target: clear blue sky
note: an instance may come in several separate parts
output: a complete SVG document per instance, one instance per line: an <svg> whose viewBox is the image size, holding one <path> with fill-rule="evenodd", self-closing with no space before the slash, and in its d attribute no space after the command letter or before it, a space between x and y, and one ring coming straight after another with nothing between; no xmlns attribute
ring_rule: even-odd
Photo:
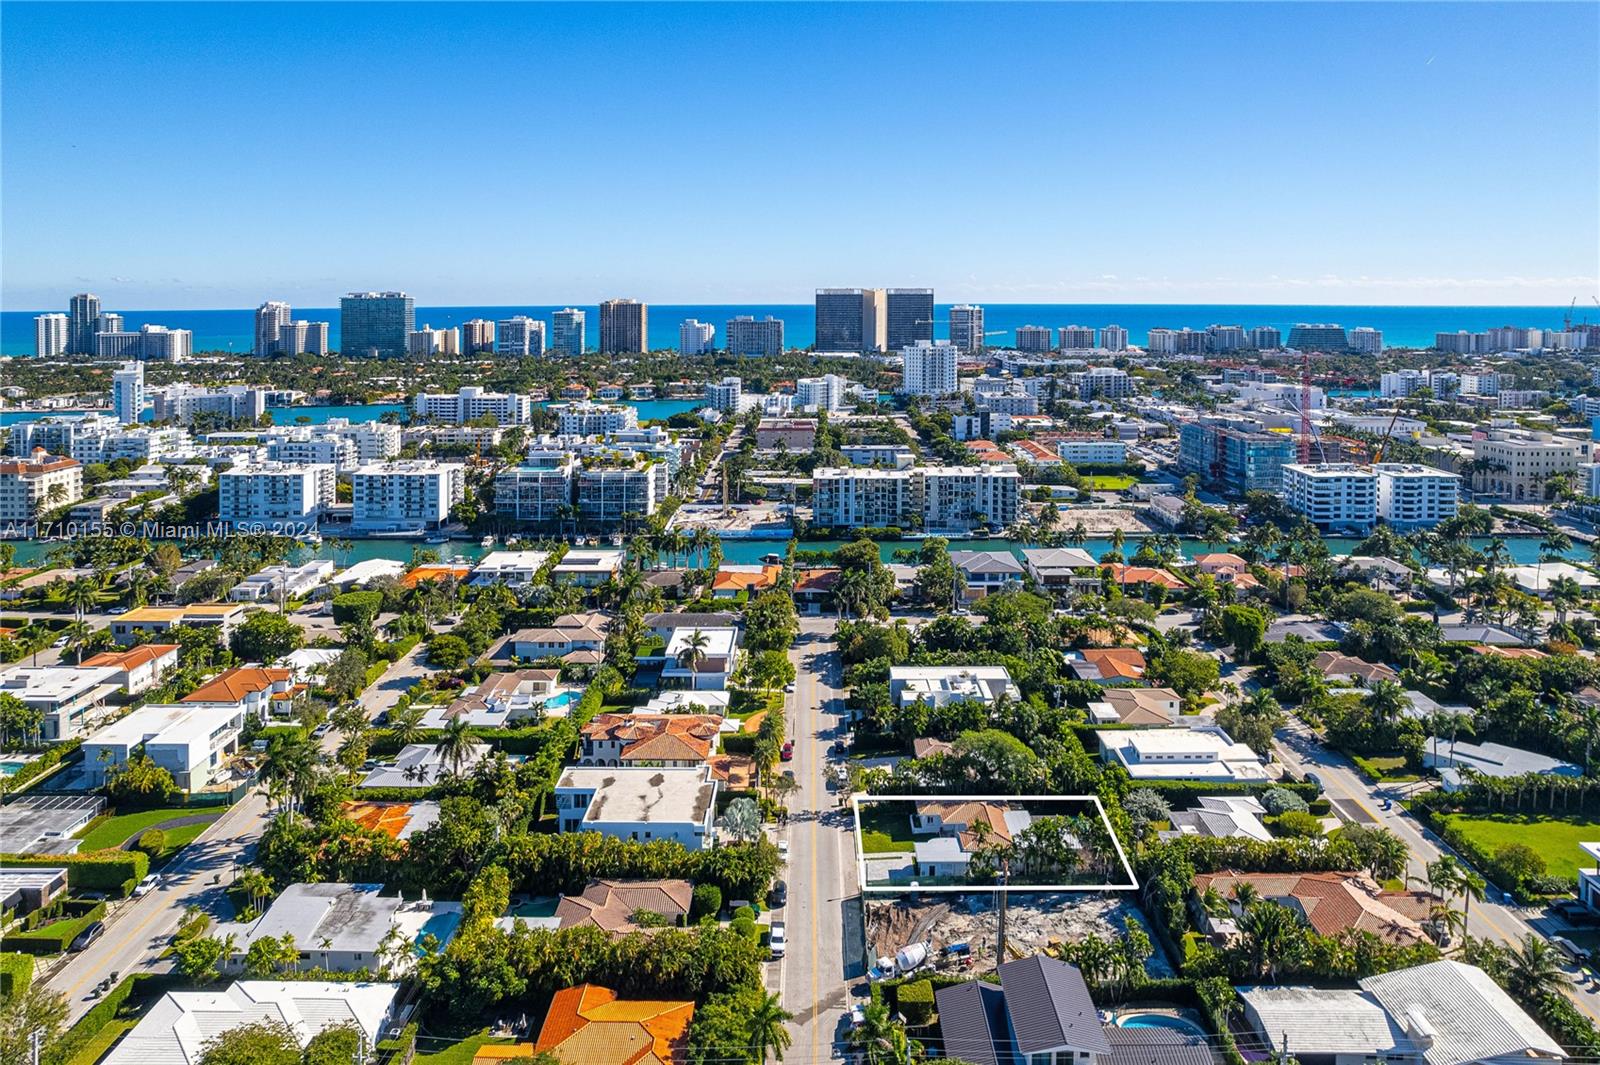
<svg viewBox="0 0 1600 1065"><path fill-rule="evenodd" d="M942 301L1563 304L1596 291L1600 245L1600 4L863 5L6 4L3 8L3 302L10 309L64 306L68 293L90 287L115 307L242 307L270 297L326 307L345 289L404 287L424 303L549 303L625 294L657 302L806 302L817 285L934 285Z"/></svg>

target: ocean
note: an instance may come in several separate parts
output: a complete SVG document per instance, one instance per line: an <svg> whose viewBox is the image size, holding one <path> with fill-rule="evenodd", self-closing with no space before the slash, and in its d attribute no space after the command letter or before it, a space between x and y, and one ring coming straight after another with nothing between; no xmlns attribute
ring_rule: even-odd
<svg viewBox="0 0 1600 1065"><path fill-rule="evenodd" d="M386 413L402 413L406 408L400 404L371 404L277 407L269 407L267 412L277 425L322 424L341 417L353 423L378 420ZM636 407L641 420L661 420L703 406L703 402L691 400L651 400L645 401L621 400L622 404ZM75 410L45 410L0 411L0 427L55 416L68 416L85 412ZM150 422L153 411L146 407L141 420ZM556 400L539 405L548 406Z"/></svg>
<svg viewBox="0 0 1600 1065"><path fill-rule="evenodd" d="M1013 344L1018 326L1119 325L1129 331L1131 343L1143 345L1151 328L1203 328L1214 323L1278 327L1286 337L1296 323L1338 323L1347 329L1364 326L1380 329L1389 346L1428 346L1440 331L1479 331L1503 325L1549 328L1559 327L1565 307L1454 307L1111 304L985 304L985 326L997 346ZM765 305L652 305L649 309L649 343L653 350L677 348L680 323L689 317L714 324L721 339L727 319L735 315L770 316L784 320L786 346L804 348L814 341L814 310L811 304ZM193 330L195 351L250 352L253 342L253 310L127 310L107 305L106 310L124 314L127 329L152 324ZM475 318L499 319L522 313L547 321L558 306L417 307L417 326L450 327ZM34 354L34 317L43 311L0 311L0 355ZM338 308L294 308L296 318L330 322L330 343L336 351L340 342ZM948 336L949 304L936 305L936 337ZM587 340L592 347L598 341L598 307L587 309Z"/></svg>

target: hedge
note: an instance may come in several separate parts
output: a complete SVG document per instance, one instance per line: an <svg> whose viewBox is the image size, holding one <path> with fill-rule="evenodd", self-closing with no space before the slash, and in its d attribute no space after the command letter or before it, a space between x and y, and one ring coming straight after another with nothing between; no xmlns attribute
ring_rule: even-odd
<svg viewBox="0 0 1600 1065"><path fill-rule="evenodd" d="M104 917L107 905L102 902L96 904L81 916L63 919L34 930L5 936L0 942L0 948L32 955L53 955L65 952L73 939L93 922Z"/></svg>
<svg viewBox="0 0 1600 1065"><path fill-rule="evenodd" d="M29 955L21 953L0 953L0 1000L26 991L32 981L34 965L33 958Z"/></svg>
<svg viewBox="0 0 1600 1065"><path fill-rule="evenodd" d="M48 775L72 756L76 756L84 740L80 737L64 741L53 745L36 758L29 761L16 772L7 779L7 791L9 795L14 795L23 790L36 781Z"/></svg>
<svg viewBox="0 0 1600 1065"><path fill-rule="evenodd" d="M383 593L375 591L352 591L335 596L331 601L331 611L333 619L341 625L357 623L364 621L370 623L375 620L382 607Z"/></svg>
<svg viewBox="0 0 1600 1065"><path fill-rule="evenodd" d="M149 872L149 857L138 851L103 850L82 854L63 854L44 856L16 854L0 854L0 866L12 868L41 868L64 867L68 870L68 887L75 895L90 890L126 897Z"/></svg>
<svg viewBox="0 0 1600 1065"><path fill-rule="evenodd" d="M104 996L59 1039L44 1048L40 1065L60 1065L71 1060L93 1040L107 1024L116 1018L123 1006L133 999L132 1010L143 1009L145 1003L181 985L184 980L176 974L137 973L126 977Z"/></svg>
<svg viewBox="0 0 1600 1065"><path fill-rule="evenodd" d="M934 1014L934 989L930 981L924 978L903 985L898 989L897 1004L900 1012L905 1018L907 1025L915 1027L924 1026L932 1021Z"/></svg>
<svg viewBox="0 0 1600 1065"><path fill-rule="evenodd" d="M381 1040L377 1043L376 1051L380 1065L409 1065L415 1054L419 1026L417 1021L412 1021L403 1028L397 1037Z"/></svg>

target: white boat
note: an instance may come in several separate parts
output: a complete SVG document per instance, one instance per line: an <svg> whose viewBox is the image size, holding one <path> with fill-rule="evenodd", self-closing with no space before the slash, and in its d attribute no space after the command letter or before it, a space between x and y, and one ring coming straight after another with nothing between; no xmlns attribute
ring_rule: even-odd
<svg viewBox="0 0 1600 1065"><path fill-rule="evenodd" d="M438 532L425 537L424 542L430 544L440 544L447 543L450 539L448 534L443 532Z"/></svg>
<svg viewBox="0 0 1600 1065"><path fill-rule="evenodd" d="M495 543L495 539L494 535L484 536L479 545L484 549L488 549L493 547Z"/></svg>

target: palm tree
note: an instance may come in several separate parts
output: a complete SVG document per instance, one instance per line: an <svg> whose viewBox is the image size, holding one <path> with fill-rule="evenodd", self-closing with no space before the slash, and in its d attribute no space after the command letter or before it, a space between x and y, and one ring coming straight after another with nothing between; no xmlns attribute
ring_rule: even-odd
<svg viewBox="0 0 1600 1065"><path fill-rule="evenodd" d="M903 1027L895 1022L885 1004L873 1003L865 1007L862 1023L850 1032L851 1045L863 1051L863 1065L907 1065L911 1061L912 1047Z"/></svg>
<svg viewBox="0 0 1600 1065"><path fill-rule="evenodd" d="M76 664L81 665L85 649L94 631L90 625L80 617L67 625L62 631L70 646L75 650Z"/></svg>
<svg viewBox="0 0 1600 1065"><path fill-rule="evenodd" d="M1367 700L1367 704L1375 719L1386 724L1396 721L1410 705L1402 685L1395 681L1380 679L1373 683Z"/></svg>
<svg viewBox="0 0 1600 1065"><path fill-rule="evenodd" d="M416 743L420 738L422 733L421 722L426 713L425 708L419 705L397 706L388 713L389 729L396 742L403 746Z"/></svg>
<svg viewBox="0 0 1600 1065"><path fill-rule="evenodd" d="M1426 865L1426 881L1431 892L1446 902L1459 890L1465 870L1454 856L1446 854Z"/></svg>
<svg viewBox="0 0 1600 1065"><path fill-rule="evenodd" d="M1473 900L1484 901L1487 884L1485 879L1475 872L1463 871L1457 885L1464 903L1462 930L1464 936L1468 935L1470 916L1470 905Z"/></svg>
<svg viewBox="0 0 1600 1065"><path fill-rule="evenodd" d="M750 843L761 836L761 820L759 810L754 800L742 796L731 801L721 817L717 818L717 826L737 841Z"/></svg>
<svg viewBox="0 0 1600 1065"><path fill-rule="evenodd" d="M1066 542L1072 547L1082 547L1087 541L1089 537L1085 523L1079 519L1066 535Z"/></svg>
<svg viewBox="0 0 1600 1065"><path fill-rule="evenodd" d="M1529 933L1518 948L1510 952L1507 958L1506 982L1515 996L1525 1002L1537 1002L1548 996L1559 996L1566 985L1566 977L1557 949L1537 934Z"/></svg>
<svg viewBox="0 0 1600 1065"><path fill-rule="evenodd" d="M98 604L99 584L91 577L78 577L69 582L64 591L64 599L74 610L77 619L81 621L84 615Z"/></svg>
<svg viewBox="0 0 1600 1065"><path fill-rule="evenodd" d="M461 769L471 755L475 745L470 726L464 717L456 717L447 724L435 748L441 763L448 767L453 775L459 775Z"/></svg>
<svg viewBox="0 0 1600 1065"><path fill-rule="evenodd" d="M706 650L709 646L710 638L701 630L697 628L684 640L684 645L677 655L678 665L691 671L697 671L706 657Z"/></svg>
<svg viewBox="0 0 1600 1065"><path fill-rule="evenodd" d="M1301 927L1293 911L1280 904L1268 901L1257 901L1246 907L1238 923L1239 930L1245 937L1253 964L1257 972L1264 971L1269 982L1275 982L1277 965L1281 961L1292 961L1294 952L1301 939Z"/></svg>
<svg viewBox="0 0 1600 1065"><path fill-rule="evenodd" d="M782 1007L777 993L763 993L759 1004L749 1017L749 1033L751 1048L755 1051L758 1065L765 1065L770 1050L778 1061L783 1061L785 1050L791 1045L792 1037L786 1024L794 1015Z"/></svg>

